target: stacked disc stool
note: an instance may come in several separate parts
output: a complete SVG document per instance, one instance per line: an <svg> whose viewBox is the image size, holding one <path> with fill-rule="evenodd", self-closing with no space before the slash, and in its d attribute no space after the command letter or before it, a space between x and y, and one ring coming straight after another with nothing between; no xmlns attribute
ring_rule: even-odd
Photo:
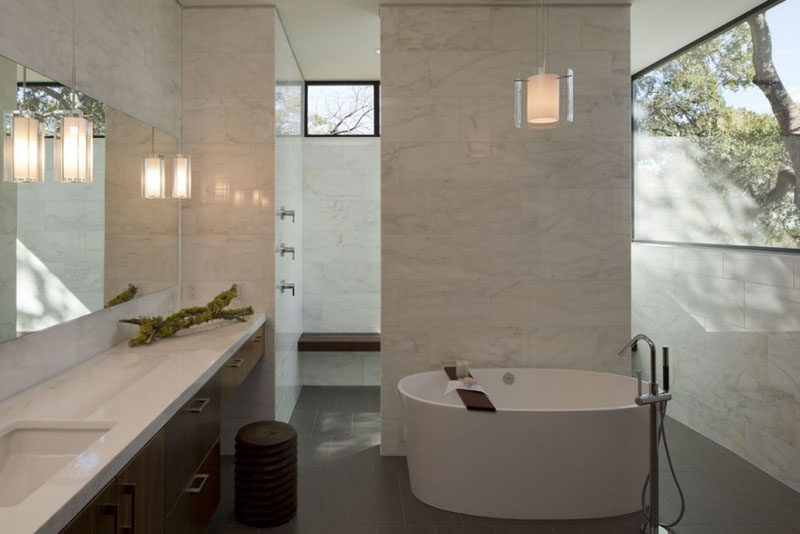
<svg viewBox="0 0 800 534"><path fill-rule="evenodd" d="M251 526L266 527L275 526L288 522L295 516L297 507L297 434L291 425L275 421L263 421L247 424L239 430L235 439L235 492L234 511L237 521Z"/></svg>

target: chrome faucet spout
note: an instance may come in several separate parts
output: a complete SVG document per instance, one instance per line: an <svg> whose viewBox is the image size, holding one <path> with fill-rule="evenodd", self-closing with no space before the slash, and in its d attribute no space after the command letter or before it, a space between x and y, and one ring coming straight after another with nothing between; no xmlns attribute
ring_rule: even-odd
<svg viewBox="0 0 800 534"><path fill-rule="evenodd" d="M657 375L657 367L656 346L652 339L647 336L642 334L638 334L625 344L617 354L622 355L628 350L636 346L640 340L648 344L650 351L651 374L650 375L650 388L651 394L658 394Z"/></svg>

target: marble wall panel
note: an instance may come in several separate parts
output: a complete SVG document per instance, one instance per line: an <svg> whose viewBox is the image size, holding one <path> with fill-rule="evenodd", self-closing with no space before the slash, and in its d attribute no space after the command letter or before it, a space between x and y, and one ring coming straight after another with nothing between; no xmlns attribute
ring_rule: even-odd
<svg viewBox="0 0 800 534"><path fill-rule="evenodd" d="M526 6L456 7L391 6L381 8L383 123L381 153L382 422L382 453L403 454L401 410L396 390L397 380L411 373L439 368L443 362L466 357L477 366L565 367L629 373L630 361L616 357L616 349L630 334L630 309L629 168L629 95L620 89L629 85L628 9L618 8L552 8L550 65L556 69L575 68L576 123L568 128L518 132L512 128L513 102L509 84L522 72L536 71L537 10Z"/></svg>
<svg viewBox="0 0 800 534"><path fill-rule="evenodd" d="M242 424L257 419L287 418L296 396L291 390L294 372L287 363L293 356L287 352L287 324L277 325L276 274L279 269L275 260L276 227L276 140L274 134L274 102L276 75L276 19L273 7L251 7L187 8L183 10L183 73L182 92L185 150L193 156L193 190L191 199L182 202L183 237L182 242L182 297L184 305L203 303L235 282L241 290L235 305L250 305L267 315L267 334L265 355L223 414L223 452L231 453L234 433Z"/></svg>
<svg viewBox="0 0 800 534"><path fill-rule="evenodd" d="M76 82L80 90L110 105L174 135L179 133L181 85L181 6L173 0L155 0L119 3L108 0L46 0L34 2L17 2L5 4L3 16L0 20L0 54L18 62L57 81L68 84L72 81L73 45L75 50Z"/></svg>
<svg viewBox="0 0 800 534"><path fill-rule="evenodd" d="M796 489L800 489L798 425L800 404L800 373L797 362L800 339L794 308L797 290L792 288L794 260L790 255L634 243L633 248L633 280L632 287L633 331L650 335L658 345L669 345L672 349L674 408L670 408L670 415L731 450ZM636 365L645 363L638 359Z"/></svg>
<svg viewBox="0 0 800 534"><path fill-rule="evenodd" d="M305 138L303 150L303 246L304 250L303 269L304 288L303 301L303 319L305 331L330 332L375 332L381 329L380 303L381 299L380 274L380 139L353 139ZM407 128L415 129L414 122L426 119L415 111L407 119ZM332 378L332 384L340 379Z"/></svg>

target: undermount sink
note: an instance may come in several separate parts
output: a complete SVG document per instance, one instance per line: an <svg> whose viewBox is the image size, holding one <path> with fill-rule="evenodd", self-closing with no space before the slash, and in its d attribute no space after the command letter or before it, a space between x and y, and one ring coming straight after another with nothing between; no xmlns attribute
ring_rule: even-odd
<svg viewBox="0 0 800 534"><path fill-rule="evenodd" d="M0 491L0 507L8 507L17 505L100 439L114 424L109 422L79 421L17 421L0 430Z"/></svg>

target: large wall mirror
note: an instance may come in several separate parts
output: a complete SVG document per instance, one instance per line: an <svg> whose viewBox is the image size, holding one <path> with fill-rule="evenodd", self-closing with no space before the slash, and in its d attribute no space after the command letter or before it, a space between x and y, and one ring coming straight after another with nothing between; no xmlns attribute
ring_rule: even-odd
<svg viewBox="0 0 800 534"><path fill-rule="evenodd" d="M92 183L67 183L56 180L55 149L59 111L70 110L72 90L0 56L0 113L26 110L43 117L44 139L43 181L38 183L19 183L6 181L7 165L15 155L9 152L12 119L3 119L3 176L0 182L0 343L103 309L130 296L129 285L136 286L135 298L175 286L178 278L178 201L171 198L169 189L163 198L143 198L141 174L144 156L151 154L176 154L179 145L175 138L78 91L79 110L93 121L91 139Z"/></svg>

